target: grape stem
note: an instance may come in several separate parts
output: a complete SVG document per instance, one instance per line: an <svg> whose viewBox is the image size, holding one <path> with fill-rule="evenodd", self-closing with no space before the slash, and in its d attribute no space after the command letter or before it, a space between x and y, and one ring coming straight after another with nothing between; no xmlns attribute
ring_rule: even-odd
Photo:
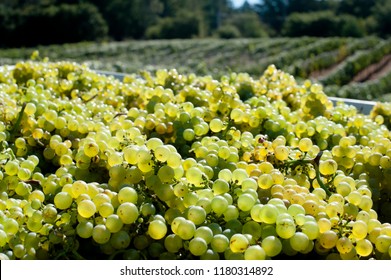
<svg viewBox="0 0 391 280"><path fill-rule="evenodd" d="M316 156L314 159L301 159L288 161L287 160L286 165L291 167L295 167L298 165L311 164L313 165L316 172L316 179L320 187L325 190L326 194L330 197L331 193L327 186L324 183L321 177L319 169L319 165L320 159L323 153L323 151L320 151Z"/></svg>
<svg viewBox="0 0 391 280"><path fill-rule="evenodd" d="M312 161L313 166L314 165L316 173L316 178L318 183L321 188L325 190L326 193L329 197L331 194L331 193L327 187L325 185L322 180L320 176L319 166L319 162L321 157L323 153L323 151L320 151L317 155Z"/></svg>
<svg viewBox="0 0 391 280"><path fill-rule="evenodd" d="M20 111L17 119L15 124L10 132L11 136L14 136L18 130L20 126L21 121L23 116L24 111L26 107L26 103L24 102L22 105L22 107Z"/></svg>

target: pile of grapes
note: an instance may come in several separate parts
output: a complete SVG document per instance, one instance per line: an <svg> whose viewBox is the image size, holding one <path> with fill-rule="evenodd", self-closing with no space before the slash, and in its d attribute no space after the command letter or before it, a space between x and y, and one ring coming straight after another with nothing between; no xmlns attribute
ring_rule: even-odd
<svg viewBox="0 0 391 280"><path fill-rule="evenodd" d="M290 75L270 66L258 80L244 73L225 75L219 81L209 76L183 75L174 70L161 70L127 75L122 81L95 73L84 66L69 62L25 61L0 71L0 259L292 259L391 259L391 135L382 114L362 115L355 108L342 103L334 105L327 97L320 85L306 81L300 84Z"/></svg>

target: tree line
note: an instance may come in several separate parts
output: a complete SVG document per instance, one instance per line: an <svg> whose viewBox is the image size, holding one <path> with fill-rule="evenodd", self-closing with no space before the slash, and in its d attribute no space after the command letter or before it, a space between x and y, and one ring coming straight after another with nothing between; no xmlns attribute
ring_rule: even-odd
<svg viewBox="0 0 391 280"><path fill-rule="evenodd" d="M229 38L248 37L303 36L343 36L360 37L370 35L388 37L391 32L391 0L262 0L259 4L251 5L246 1L241 8L234 8L230 0L67 0L1 0L0 5L0 47L26 47L39 45L58 44L85 41L138 39L204 38L209 37Z"/></svg>

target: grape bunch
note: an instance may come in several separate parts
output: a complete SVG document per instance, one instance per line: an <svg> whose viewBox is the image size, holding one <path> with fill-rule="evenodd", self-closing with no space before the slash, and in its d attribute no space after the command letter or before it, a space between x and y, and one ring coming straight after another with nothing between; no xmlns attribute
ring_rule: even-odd
<svg viewBox="0 0 391 280"><path fill-rule="evenodd" d="M184 75L175 70L160 69L154 73L144 72L127 75L122 82L110 76L102 76L81 65L70 62L51 62L45 60L21 62L0 70L0 259L204 259L252 260L301 258L307 259L391 259L391 134L383 116L360 114L356 108L342 103L332 104L320 85L306 81L300 85L293 77L271 65L258 80L245 73L232 73L217 80L210 76Z"/></svg>

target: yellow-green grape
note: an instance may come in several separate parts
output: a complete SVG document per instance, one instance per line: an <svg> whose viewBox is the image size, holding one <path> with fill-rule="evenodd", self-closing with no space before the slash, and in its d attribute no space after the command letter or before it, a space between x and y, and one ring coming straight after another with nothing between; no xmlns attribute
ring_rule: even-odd
<svg viewBox="0 0 391 280"><path fill-rule="evenodd" d="M368 232L367 229L367 223L361 220L356 220L358 221L355 221L352 227L352 233L355 238L359 240L364 238L366 237Z"/></svg>
<svg viewBox="0 0 391 280"><path fill-rule="evenodd" d="M195 224L191 221L184 219L179 223L176 234L178 234L178 236L184 240L188 240L192 238L193 238L194 234L195 234L196 228Z"/></svg>
<svg viewBox="0 0 391 280"><path fill-rule="evenodd" d="M166 235L167 231L167 227L165 223L163 221L159 220L154 220L152 221L151 221L148 227L148 233L152 239L159 240L161 239Z"/></svg>
<svg viewBox="0 0 391 280"><path fill-rule="evenodd" d="M114 233L118 232L122 229L123 225L123 223L119 216L115 214L112 214L108 216L107 215L105 224L107 229L112 233Z"/></svg>
<svg viewBox="0 0 391 280"><path fill-rule="evenodd" d="M99 225L95 225L92 231L92 237L95 242L99 244L104 244L110 240L111 235L110 231L106 228L106 226L102 224L97 224Z"/></svg>
<svg viewBox="0 0 391 280"><path fill-rule="evenodd" d="M226 193L230 190L230 186L229 186L228 182L222 179L219 179L215 180L212 186L212 189L215 195L220 195Z"/></svg>
<svg viewBox="0 0 391 280"><path fill-rule="evenodd" d="M259 188L266 190L271 188L274 182L273 181L273 177L269 174L263 174L258 177L258 184Z"/></svg>
<svg viewBox="0 0 391 280"><path fill-rule="evenodd" d="M299 149L303 152L309 152L311 149L313 145L312 140L309 138L301 138L298 145Z"/></svg>
<svg viewBox="0 0 391 280"><path fill-rule="evenodd" d="M276 231L279 237L286 239L288 239L292 237L296 232L296 226L293 220L291 219L284 218L276 224Z"/></svg>
<svg viewBox="0 0 391 280"><path fill-rule="evenodd" d="M136 205L130 202L124 202L118 206L116 213L120 218L124 224L130 224L134 223L137 219L139 215L138 209Z"/></svg>
<svg viewBox="0 0 391 280"><path fill-rule="evenodd" d="M99 153L99 148L98 144L97 144L93 142L89 142L84 145L84 152L88 157L92 158L98 155Z"/></svg>
<svg viewBox="0 0 391 280"><path fill-rule="evenodd" d="M82 194L86 194L88 191L88 187L86 182L80 180L76 180L78 181L73 182L72 187L72 197L76 198L80 195Z"/></svg>
<svg viewBox="0 0 391 280"><path fill-rule="evenodd" d="M73 201L72 197L69 193L65 192L60 192L56 194L54 198L54 203L55 207L61 210L63 210L68 209L71 205Z"/></svg>
<svg viewBox="0 0 391 280"><path fill-rule="evenodd" d="M186 178L190 184L192 184L196 186L200 186L203 181L203 173L199 168L195 167L191 167L187 170L186 171Z"/></svg>
<svg viewBox="0 0 391 280"><path fill-rule="evenodd" d="M137 191L133 188L129 186L125 186L121 188L118 193L118 199L119 203L130 202L134 204L136 204L138 200L138 196Z"/></svg>
<svg viewBox="0 0 391 280"><path fill-rule="evenodd" d="M272 204L266 204L260 209L258 219L267 224L272 224L276 223L277 218L279 214L278 208L274 205Z"/></svg>
<svg viewBox="0 0 391 280"><path fill-rule="evenodd" d="M370 255L373 251L373 246L372 244L369 240L365 239L360 239L362 240L358 240L355 247L358 255L363 256L361 257L366 257Z"/></svg>
<svg viewBox="0 0 391 280"><path fill-rule="evenodd" d="M325 176L334 174L337 170L338 166L336 162L334 160L330 159L322 161L320 161L319 166L319 170L321 174Z"/></svg>
<svg viewBox="0 0 391 280"><path fill-rule="evenodd" d="M190 206L188 209L187 216L188 220L192 221L195 225L200 225L205 222L206 216L206 211L200 206Z"/></svg>
<svg viewBox="0 0 391 280"><path fill-rule="evenodd" d="M274 257L280 254L282 250L282 245L281 241L278 237L271 235L272 236L268 236L262 240L262 247L264 250L267 256L272 257Z"/></svg>
<svg viewBox="0 0 391 280"><path fill-rule="evenodd" d="M242 193L238 198L237 204L239 209L242 211L247 212L245 211L250 211L251 209L254 205L256 201L256 200L253 196L248 193Z"/></svg>
<svg viewBox="0 0 391 280"><path fill-rule="evenodd" d="M92 235L94 226L92 222L86 221L81 221L76 227L76 231L79 236L86 239L91 237Z"/></svg>
<svg viewBox="0 0 391 280"><path fill-rule="evenodd" d="M307 247L310 241L307 235L301 232L295 232L293 236L288 240L290 240L290 244L293 249L297 251L304 251Z"/></svg>
<svg viewBox="0 0 391 280"><path fill-rule="evenodd" d="M281 161L287 160L289 156L289 149L285 146L278 146L274 149L274 153L276 158L277 159Z"/></svg>
<svg viewBox="0 0 391 280"><path fill-rule="evenodd" d="M178 235L174 234L168 234L164 240L164 246L167 251L173 253L177 253L183 246L183 241Z"/></svg>
<svg viewBox="0 0 391 280"><path fill-rule="evenodd" d="M324 232L319 235L319 242L322 247L326 249L330 249L336 246L337 240L338 242L338 237L337 233L331 230L329 230Z"/></svg>
<svg viewBox="0 0 391 280"><path fill-rule="evenodd" d="M109 216L114 213L114 209L113 205L109 202L104 202L98 207L98 211L101 216L105 218Z"/></svg>
<svg viewBox="0 0 391 280"><path fill-rule="evenodd" d="M10 176L13 176L17 174L19 169L19 165L17 161L13 160L12 161L8 161L4 166L5 175L6 174Z"/></svg>
<svg viewBox="0 0 391 280"><path fill-rule="evenodd" d="M128 232L122 230L112 234L110 238L110 244L114 249L119 250L127 249L131 242L131 237L130 237Z"/></svg>
<svg viewBox="0 0 391 280"><path fill-rule="evenodd" d="M314 239L318 238L319 234L320 234L319 229L319 228L318 224L314 221L306 221L301 227L302 232L306 234L309 238L310 240L314 240Z"/></svg>
<svg viewBox="0 0 391 280"><path fill-rule="evenodd" d="M229 247L233 253L241 253L245 252L249 245L250 245L249 241L245 235L237 233L238 234L235 234L230 238Z"/></svg>
<svg viewBox="0 0 391 280"><path fill-rule="evenodd" d="M95 213L96 211L96 207L94 203L90 200L86 199L78 203L77 210L80 216L81 216L84 218L88 218L92 217Z"/></svg>
<svg viewBox="0 0 391 280"><path fill-rule="evenodd" d="M223 131L224 126L223 122L219 119L217 118L210 120L209 126L211 131L217 133L221 131L222 129Z"/></svg>
<svg viewBox="0 0 391 280"><path fill-rule="evenodd" d="M208 248L207 242L202 238L200 237L194 237L189 243L189 249L190 253L196 256L199 256L204 255Z"/></svg>
<svg viewBox="0 0 391 280"><path fill-rule="evenodd" d="M205 226L201 226L197 228L194 235L195 239L197 237L199 237L205 240L207 244L210 244L213 238L213 232L209 227Z"/></svg>
<svg viewBox="0 0 391 280"><path fill-rule="evenodd" d="M391 236L386 235L384 234L380 234L376 239L375 243L375 247L379 252L384 253L388 252L389 249L391 245Z"/></svg>
<svg viewBox="0 0 391 280"><path fill-rule="evenodd" d="M160 167L157 174L162 183L169 183L173 181L175 176L175 170L171 167L167 165L163 165L165 166Z"/></svg>
<svg viewBox="0 0 391 280"><path fill-rule="evenodd" d="M257 245L251 245L245 250L244 255L244 259L247 260L265 260L266 258L266 253L264 249L261 246Z"/></svg>

